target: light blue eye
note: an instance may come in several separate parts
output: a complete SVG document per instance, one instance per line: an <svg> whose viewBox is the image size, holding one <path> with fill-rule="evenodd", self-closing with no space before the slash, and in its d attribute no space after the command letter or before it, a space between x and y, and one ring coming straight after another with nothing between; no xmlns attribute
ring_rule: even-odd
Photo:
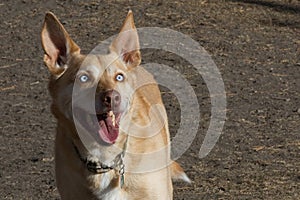
<svg viewBox="0 0 300 200"><path fill-rule="evenodd" d="M82 83L87 83L85 82L89 81L89 77L86 75L81 75L79 78Z"/></svg>
<svg viewBox="0 0 300 200"><path fill-rule="evenodd" d="M115 79L117 80L115 81L122 82L124 79L124 75L122 74L118 74L119 75L116 75Z"/></svg>

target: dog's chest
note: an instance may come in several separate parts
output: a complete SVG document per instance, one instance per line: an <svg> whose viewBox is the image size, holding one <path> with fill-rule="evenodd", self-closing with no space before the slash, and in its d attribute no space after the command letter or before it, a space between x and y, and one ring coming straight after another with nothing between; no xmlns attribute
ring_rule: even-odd
<svg viewBox="0 0 300 200"><path fill-rule="evenodd" d="M94 188L94 194L96 195L97 199L106 200L127 200L125 192L115 183L116 179L115 180L111 173L106 173L102 175L100 176L102 177L94 177L94 181L98 181L98 184L94 184L98 187L96 188Z"/></svg>
<svg viewBox="0 0 300 200"><path fill-rule="evenodd" d="M104 195L103 195L98 199L105 200L127 200L127 199L120 189L115 188Z"/></svg>

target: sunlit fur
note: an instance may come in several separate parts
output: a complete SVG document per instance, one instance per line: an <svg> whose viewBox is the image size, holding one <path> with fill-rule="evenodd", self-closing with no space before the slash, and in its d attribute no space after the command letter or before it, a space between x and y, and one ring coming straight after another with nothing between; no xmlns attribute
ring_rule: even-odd
<svg viewBox="0 0 300 200"><path fill-rule="evenodd" d="M130 11L120 32L132 29L132 33L125 36L131 38L117 38L112 44L108 55L82 55L78 46L70 37L56 17L51 13L47 13L42 32L42 43L45 52L44 61L51 74L49 89L52 100L51 110L57 119L57 130L55 146L56 179L58 189L62 199L73 199L134 200L152 200L156 199L164 200L173 198L172 177L179 178L189 181L181 167L170 159L170 139L166 114L157 84L151 75L138 65L141 61L139 49L124 54L120 53L127 47L124 41L133 41L132 47L139 48L137 33L134 25L132 13ZM119 92L121 96L121 104L119 110L122 114L120 125L120 133L114 147L119 147L117 152L112 146L102 146L95 142L90 145L92 151L87 151L79 137L74 122L72 104L82 101L88 101L93 99L84 99L87 95L90 88L95 88L96 95L104 91L113 89ZM124 161L126 169L124 186L120 187L120 178L117 171L113 170L103 174L96 174L89 172L79 156L96 161L100 158L104 162L109 163L124 147L127 135L128 135L127 147ZM147 125L157 121L161 122L161 127L156 130ZM89 78L87 82L82 83L79 78L82 73L86 74ZM121 82L116 81L115 76L121 72L125 79ZM156 152L154 159L147 159L146 155ZM93 105L89 108L84 108L86 113L93 112ZM133 173L145 168L145 172ZM158 108L157 112L153 112L153 108Z"/></svg>

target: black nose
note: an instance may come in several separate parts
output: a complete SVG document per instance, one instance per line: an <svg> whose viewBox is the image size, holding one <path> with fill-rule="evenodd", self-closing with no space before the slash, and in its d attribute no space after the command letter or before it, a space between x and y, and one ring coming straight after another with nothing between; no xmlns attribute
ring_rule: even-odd
<svg viewBox="0 0 300 200"><path fill-rule="evenodd" d="M103 97L103 102L106 107L115 109L119 107L121 102L121 97L119 92L115 90L108 90L110 91L106 91L103 96L104 98Z"/></svg>

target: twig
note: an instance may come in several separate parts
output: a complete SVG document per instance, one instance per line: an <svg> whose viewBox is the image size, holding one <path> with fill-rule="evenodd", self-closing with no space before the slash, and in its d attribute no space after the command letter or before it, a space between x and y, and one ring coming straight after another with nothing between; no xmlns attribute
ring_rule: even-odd
<svg viewBox="0 0 300 200"><path fill-rule="evenodd" d="M4 88L1 88L1 91L12 90L16 89L15 88L15 85L7 87Z"/></svg>
<svg viewBox="0 0 300 200"><path fill-rule="evenodd" d="M189 20L184 20L186 21L182 21L181 23L176 24L173 26L171 27L174 28L175 28L187 23L188 21Z"/></svg>
<svg viewBox="0 0 300 200"><path fill-rule="evenodd" d="M0 69L3 69L11 67L17 65L19 63L15 63L11 64L2 66L0 66Z"/></svg>

